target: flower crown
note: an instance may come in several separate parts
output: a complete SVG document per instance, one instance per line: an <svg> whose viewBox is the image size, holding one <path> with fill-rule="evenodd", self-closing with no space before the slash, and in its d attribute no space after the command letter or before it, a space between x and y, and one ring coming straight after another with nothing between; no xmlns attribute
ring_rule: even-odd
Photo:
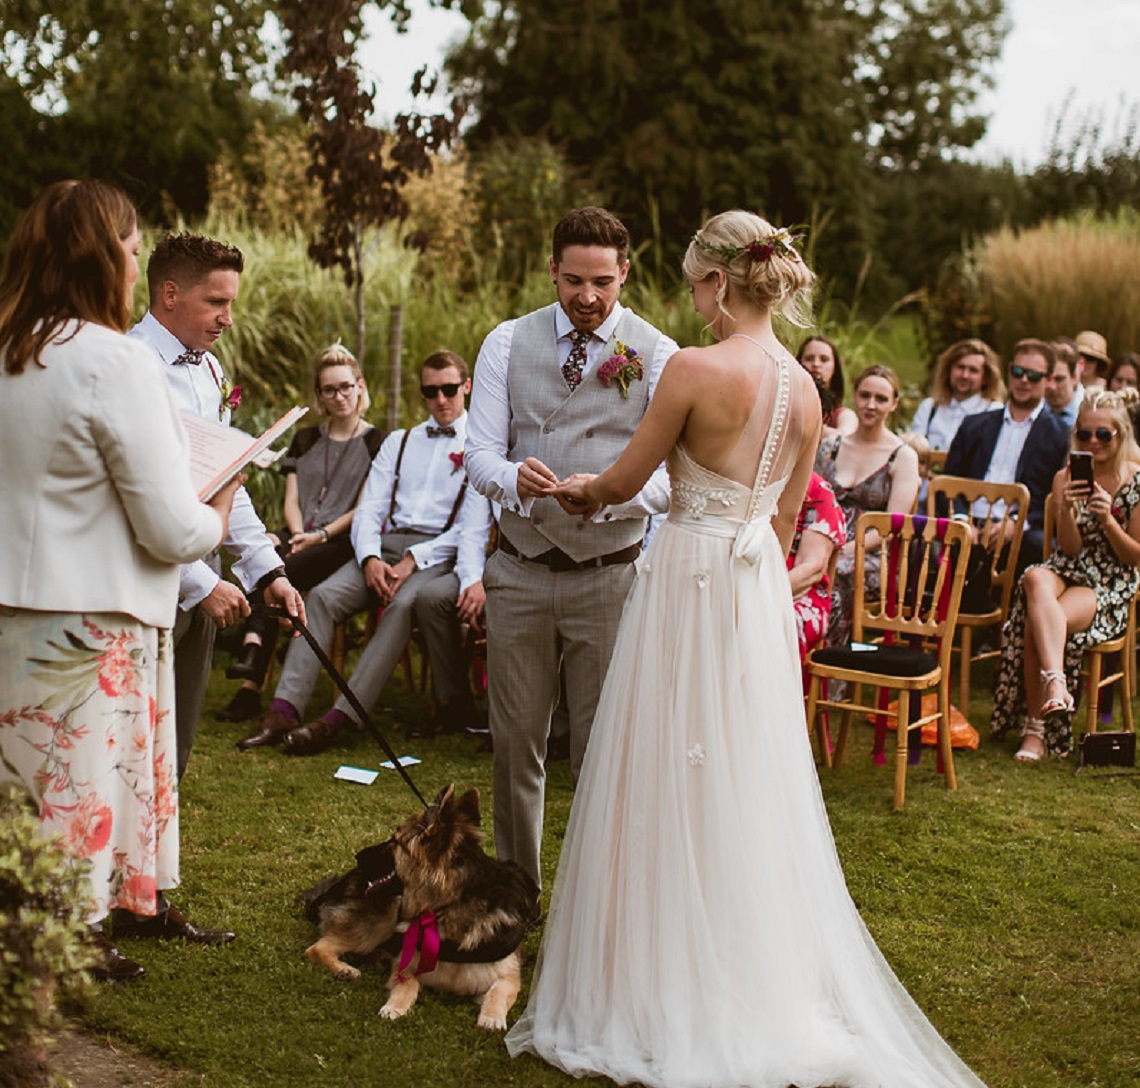
<svg viewBox="0 0 1140 1088"><path fill-rule="evenodd" d="M693 236L692 240L702 251L722 257L726 261L731 261L740 256L747 253L753 261L767 262L775 253L793 260L801 259L797 246L803 239L803 233L792 233L800 227L783 227L767 235L759 235L744 246L714 245L704 240L699 232Z"/></svg>

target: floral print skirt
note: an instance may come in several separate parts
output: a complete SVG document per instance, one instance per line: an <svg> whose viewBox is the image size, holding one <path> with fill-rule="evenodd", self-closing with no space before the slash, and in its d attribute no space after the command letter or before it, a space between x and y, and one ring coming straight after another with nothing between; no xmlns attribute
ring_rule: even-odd
<svg viewBox="0 0 1140 1088"><path fill-rule="evenodd" d="M44 838L58 838L73 855L90 863L87 921L98 922L114 907L153 915L157 891L178 883L178 805L176 773L172 644L169 630L152 628L125 614L41 612L0 607L0 783L15 782L27 789L38 805Z"/></svg>

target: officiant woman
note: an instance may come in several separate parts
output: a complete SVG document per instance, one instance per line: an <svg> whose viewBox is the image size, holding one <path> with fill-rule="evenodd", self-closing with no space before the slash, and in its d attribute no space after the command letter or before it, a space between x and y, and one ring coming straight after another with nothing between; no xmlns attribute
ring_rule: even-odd
<svg viewBox="0 0 1140 1088"><path fill-rule="evenodd" d="M116 952L102 931L102 922L113 907L154 915L157 891L178 884L178 809L169 625L175 616L179 566L214 549L224 534L236 481L207 505L199 502L190 480L187 442L161 371L146 347L123 336L130 319L139 239L134 207L122 191L99 182L70 180L52 184L39 195L14 228L0 273L0 510L0 721L0 783L24 787L38 809L44 838L57 837L74 857L90 862L85 914L101 956L97 976L118 979L138 977L144 968Z"/></svg>

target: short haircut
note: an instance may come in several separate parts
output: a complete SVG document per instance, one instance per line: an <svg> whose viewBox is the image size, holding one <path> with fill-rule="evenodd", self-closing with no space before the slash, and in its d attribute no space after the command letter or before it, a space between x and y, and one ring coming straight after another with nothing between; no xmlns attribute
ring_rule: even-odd
<svg viewBox="0 0 1140 1088"><path fill-rule="evenodd" d="M556 225L553 232L552 247L553 258L556 264L560 262L565 248L574 245L612 248L616 250L619 265L624 264L628 258L630 242L629 232L622 222L610 212L594 205L571 210Z"/></svg>
<svg viewBox="0 0 1140 1088"><path fill-rule="evenodd" d="M468 365L464 358L454 351L442 349L429 355L421 365L421 370L443 371L449 368L455 368L458 372L462 382L467 382L469 375Z"/></svg>
<svg viewBox="0 0 1140 1088"><path fill-rule="evenodd" d="M159 297L163 283L173 281L181 288L190 288L202 282L213 272L219 270L235 271L240 274L244 268L244 257L239 248L190 232L165 235L155 247L148 261L147 279L151 302Z"/></svg>
<svg viewBox="0 0 1140 1088"><path fill-rule="evenodd" d="M1054 370L1057 363L1064 363L1071 377L1075 375L1078 364L1082 364L1082 356L1073 340L1066 337L1058 337L1052 343L1055 354Z"/></svg>
<svg viewBox="0 0 1140 1088"><path fill-rule="evenodd" d="M1015 344L1012 352L1010 366L1020 354L1035 353L1042 355L1046 360L1048 368L1047 373L1051 375L1057 361L1057 353L1053 344L1036 338L1025 338Z"/></svg>

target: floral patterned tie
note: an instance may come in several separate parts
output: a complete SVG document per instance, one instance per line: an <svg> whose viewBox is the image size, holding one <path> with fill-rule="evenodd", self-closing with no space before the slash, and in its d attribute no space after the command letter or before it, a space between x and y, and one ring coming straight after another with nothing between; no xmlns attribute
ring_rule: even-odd
<svg viewBox="0 0 1140 1088"><path fill-rule="evenodd" d="M582 379L582 374L586 361L586 345L590 338L590 333L575 329L570 334L572 345L567 359L562 368L563 377L572 392L579 385Z"/></svg>

